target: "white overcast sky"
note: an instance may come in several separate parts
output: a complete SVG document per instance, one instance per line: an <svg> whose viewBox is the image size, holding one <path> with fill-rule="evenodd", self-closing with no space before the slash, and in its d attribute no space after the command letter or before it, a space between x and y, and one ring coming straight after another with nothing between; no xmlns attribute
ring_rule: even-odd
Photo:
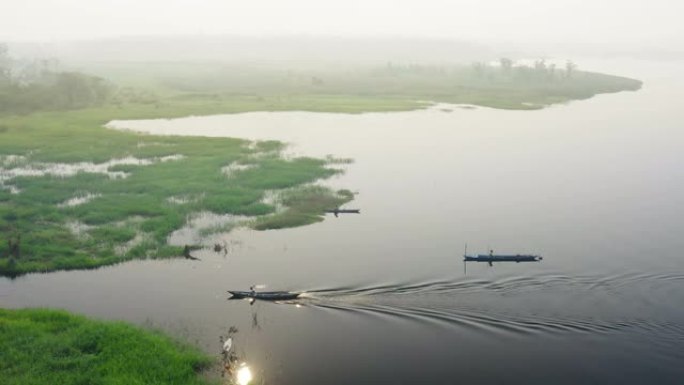
<svg viewBox="0 0 684 385"><path fill-rule="evenodd" d="M479 41L597 43L678 44L684 41L684 0L337 0L17 0L0 0L0 40L49 41L140 35L191 34L231 34L254 35L296 34L301 35L444 37Z"/></svg>

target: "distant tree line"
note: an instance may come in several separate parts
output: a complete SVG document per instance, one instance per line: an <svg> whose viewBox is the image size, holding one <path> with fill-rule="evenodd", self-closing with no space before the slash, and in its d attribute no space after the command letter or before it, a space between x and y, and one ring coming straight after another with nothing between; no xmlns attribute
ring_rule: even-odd
<svg viewBox="0 0 684 385"><path fill-rule="evenodd" d="M558 82L576 77L577 71L577 65L571 61L567 61L564 65L560 66L555 63L549 63L543 59L536 60L532 63L524 64L517 63L512 59L504 57L495 62L474 62L470 67L459 65L446 66L442 65L398 64L388 62L385 66L375 68L370 74L377 77L394 77L435 78L450 78L460 83L458 84L485 86L489 83L493 84L510 83L518 85L531 85L546 83Z"/></svg>
<svg viewBox="0 0 684 385"><path fill-rule="evenodd" d="M37 60L20 62L12 58L6 45L0 43L0 113L26 113L41 110L55 110L83 108L102 104L109 98L112 92L112 87L108 82L101 78L76 72L59 71L55 60Z"/></svg>
<svg viewBox="0 0 684 385"><path fill-rule="evenodd" d="M473 63L472 68L476 76L482 78L502 78L516 79L528 81L545 81L545 82L571 78L575 75L578 66L573 62L568 60L563 68L558 68L555 63L548 63L543 59L535 60L533 65L515 65L515 62L509 58L500 58L498 63L490 64L479 62Z"/></svg>

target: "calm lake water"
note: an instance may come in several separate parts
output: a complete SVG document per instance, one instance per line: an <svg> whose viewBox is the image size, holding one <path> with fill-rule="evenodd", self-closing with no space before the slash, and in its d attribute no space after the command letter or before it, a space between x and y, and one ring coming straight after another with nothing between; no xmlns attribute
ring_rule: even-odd
<svg viewBox="0 0 684 385"><path fill-rule="evenodd" d="M484 108L345 115L301 112L255 113L151 121L113 122L116 127L159 134L220 136L281 140L291 143L292 154L354 158L344 175L323 183L359 192L348 207L361 209L362 214L327 218L323 223L296 229L261 232L237 230L208 241L227 242L227 253L197 252L202 261L140 261L86 272L61 272L0 280L1 307L55 307L106 319L118 319L159 327L216 354L221 347L219 337L236 325L235 347L256 373L270 384L477 384L680 383L684 370L684 135L684 62L589 62L582 67L639 78L646 83L641 91L606 95L538 111L504 111ZM255 283L266 285L268 290L295 290L309 293L296 305L226 300L228 289L243 290ZM465 272L462 257L465 242L471 252L540 253L545 259L538 263L469 264Z"/></svg>

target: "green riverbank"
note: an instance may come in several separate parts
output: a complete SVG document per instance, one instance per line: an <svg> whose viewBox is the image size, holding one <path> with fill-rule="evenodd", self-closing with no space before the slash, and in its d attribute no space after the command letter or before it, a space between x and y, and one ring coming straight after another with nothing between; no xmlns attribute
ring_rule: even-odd
<svg viewBox="0 0 684 385"><path fill-rule="evenodd" d="M214 364L214 360L195 348L177 342L159 332L141 329L122 322L96 321L62 311L41 309L11 310L0 309L0 383L7 385L32 385L57 384L64 385L99 384L152 385L156 384L199 385L213 383L200 373Z"/></svg>

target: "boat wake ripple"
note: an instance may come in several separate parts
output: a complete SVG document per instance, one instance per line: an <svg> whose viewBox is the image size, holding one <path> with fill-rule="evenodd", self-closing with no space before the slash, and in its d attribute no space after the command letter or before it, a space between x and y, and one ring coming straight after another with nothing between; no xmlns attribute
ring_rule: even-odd
<svg viewBox="0 0 684 385"><path fill-rule="evenodd" d="M632 335L647 335L655 345L670 346L684 343L684 327L678 323L659 320L649 314L600 316L569 311L526 311L524 302L520 309L507 310L501 306L480 304L475 301L464 301L454 302L453 294L479 293L488 292L505 296L512 293L523 293L533 291L545 291L550 288L567 289L572 287L574 293L584 290L593 292L602 291L609 293L619 291L630 285L638 284L659 285L680 285L684 289L684 274L624 274L605 277L554 275L535 277L513 277L492 281L484 279L475 279L458 281L438 280L418 283L374 285L359 287L340 287L309 290L303 300L311 306L336 311L352 312L369 317L389 317L399 320L476 330L480 332L513 335L577 333L600 334L628 332Z"/></svg>
<svg viewBox="0 0 684 385"><path fill-rule="evenodd" d="M410 282L375 285L323 288L316 288L305 291L317 296L326 297L353 296L365 296L403 294L469 293L486 292L511 293L541 290L551 288L570 288L581 290L594 291L598 289L610 291L620 289L625 286L642 283L650 284L680 282L684 284L684 274L649 274L632 273L608 276L572 276L559 274L535 277L509 277L496 280L479 279L461 280L438 280L415 283Z"/></svg>
<svg viewBox="0 0 684 385"><path fill-rule="evenodd" d="M372 316L395 317L401 319L423 322L444 326L477 330L492 333L500 333L516 335L549 334L569 332L576 333L588 333L592 334L618 332L627 330L641 332L648 334L652 332L674 336L679 343L684 342L684 328L673 323L639 319L613 321L592 319L579 319L543 316L536 314L532 317L527 317L520 315L493 312L464 308L441 308L407 307L394 305L323 302L314 301L310 305L322 308L343 311L355 312Z"/></svg>

